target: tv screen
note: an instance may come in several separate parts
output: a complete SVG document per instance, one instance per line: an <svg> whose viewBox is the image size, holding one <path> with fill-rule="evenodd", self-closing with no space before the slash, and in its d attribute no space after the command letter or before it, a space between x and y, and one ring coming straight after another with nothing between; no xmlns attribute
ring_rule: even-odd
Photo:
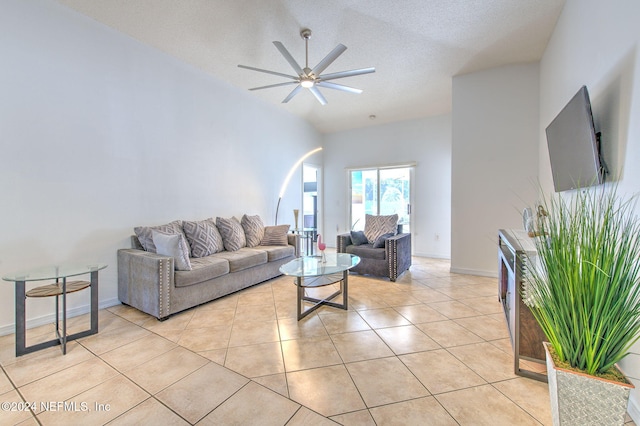
<svg viewBox="0 0 640 426"><path fill-rule="evenodd" d="M603 183L604 173L601 164L599 152L599 141L596 135L589 96L586 86L582 86L576 94L549 125L546 129L547 140L555 191L559 192Z"/></svg>

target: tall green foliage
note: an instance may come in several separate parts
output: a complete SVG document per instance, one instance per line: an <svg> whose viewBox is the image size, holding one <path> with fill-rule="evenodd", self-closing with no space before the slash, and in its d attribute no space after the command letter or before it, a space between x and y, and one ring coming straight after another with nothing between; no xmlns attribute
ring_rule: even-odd
<svg viewBox="0 0 640 426"><path fill-rule="evenodd" d="M529 281L526 291L526 296L532 312L559 358L572 366L590 374L603 373L624 357L639 336L640 326L640 222L634 212L635 202L621 200L615 189L602 187L598 189L578 190L569 197L557 195L543 203L549 217L539 217L538 228L547 236L536 238L538 263L532 258L527 264L525 273Z"/></svg>

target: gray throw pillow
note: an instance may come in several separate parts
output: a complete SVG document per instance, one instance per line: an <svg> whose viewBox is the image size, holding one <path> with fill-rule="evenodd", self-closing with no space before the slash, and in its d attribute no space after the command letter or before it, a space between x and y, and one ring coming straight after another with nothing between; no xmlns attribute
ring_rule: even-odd
<svg viewBox="0 0 640 426"><path fill-rule="evenodd" d="M244 214L241 220L241 224L243 228L245 234L247 247L255 247L259 245L262 240L264 236L264 224L259 215L252 216L248 216Z"/></svg>
<svg viewBox="0 0 640 426"><path fill-rule="evenodd" d="M352 244L357 246L358 245L367 244L368 240L364 233L364 231L351 231L350 234L351 234L351 238Z"/></svg>
<svg viewBox="0 0 640 426"><path fill-rule="evenodd" d="M244 231L238 219L234 217L230 218L225 218L217 217L216 222L217 227L222 237L225 250L230 251L236 251L246 246L246 239Z"/></svg>
<svg viewBox="0 0 640 426"><path fill-rule="evenodd" d="M182 233L182 223L180 220L176 220L167 224L152 227L142 226L135 227L134 231L140 243L146 252L156 253L156 249L153 240L152 235L152 231L154 230L170 234Z"/></svg>
<svg viewBox="0 0 640 426"><path fill-rule="evenodd" d="M224 250L223 240L212 218L201 221L184 221L182 225L185 234L190 247L192 257L197 258L205 257Z"/></svg>
<svg viewBox="0 0 640 426"><path fill-rule="evenodd" d="M377 238L373 245L373 248L383 248L385 247L385 243L387 239L394 236L394 233L389 233L381 235Z"/></svg>
<svg viewBox="0 0 640 426"><path fill-rule="evenodd" d="M379 236L389 233L396 236L398 220L398 214L376 216L367 214L365 217L365 227L364 232L369 242L373 244Z"/></svg>
<svg viewBox="0 0 640 426"><path fill-rule="evenodd" d="M260 245L264 246L283 245L288 245L288 239L287 235L290 225L279 225L275 226L266 226L264 230L264 236L260 244Z"/></svg>
<svg viewBox="0 0 640 426"><path fill-rule="evenodd" d="M189 258L189 248L187 242L182 234L169 234L153 230L152 233L152 238L156 249L156 253L161 255L173 257L175 269L182 271L189 271L192 269Z"/></svg>

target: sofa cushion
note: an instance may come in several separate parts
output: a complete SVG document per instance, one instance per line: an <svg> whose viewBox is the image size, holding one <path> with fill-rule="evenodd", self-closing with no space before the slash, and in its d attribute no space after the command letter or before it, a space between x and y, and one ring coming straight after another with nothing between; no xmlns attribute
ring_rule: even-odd
<svg viewBox="0 0 640 426"><path fill-rule="evenodd" d="M182 226L187 239L189 243L192 257L197 258L205 257L224 249L222 237L219 232L212 218L201 221L183 221Z"/></svg>
<svg viewBox="0 0 640 426"><path fill-rule="evenodd" d="M391 233L395 235L397 231L398 218L398 214L388 215L382 215L376 216L367 214L365 217L365 227L364 232L370 244L375 243L376 239L383 234Z"/></svg>
<svg viewBox="0 0 640 426"><path fill-rule="evenodd" d="M174 266L176 270L189 271L192 269L189 258L189 246L183 234L179 233L173 234L167 234L159 231L153 230L152 235L153 242L156 248L156 253L161 255L173 257L174 259Z"/></svg>
<svg viewBox="0 0 640 426"><path fill-rule="evenodd" d="M217 217L216 222L217 227L222 237L225 250L230 251L236 251L246 246L246 239L244 231L238 219L234 217L230 218L225 218Z"/></svg>
<svg viewBox="0 0 640 426"><path fill-rule="evenodd" d="M358 246L356 245L360 245L368 243L368 240L364 233L364 231L350 231L351 239L352 244Z"/></svg>
<svg viewBox="0 0 640 426"><path fill-rule="evenodd" d="M266 251L262 250L247 248L242 248L235 251L223 251L214 255L216 258L225 259L229 262L229 272L235 272L256 266L267 263L268 256Z"/></svg>
<svg viewBox="0 0 640 426"><path fill-rule="evenodd" d="M152 231L154 230L163 232L169 234L182 233L182 224L180 220L176 220L167 224L152 227L142 226L135 227L134 231L140 243L146 252L156 253L156 249L152 237Z"/></svg>
<svg viewBox="0 0 640 426"><path fill-rule="evenodd" d="M192 271L176 271L174 278L176 287L183 287L192 285L216 278L229 273L229 262L224 259L215 257L215 255L191 259Z"/></svg>
<svg viewBox="0 0 640 426"><path fill-rule="evenodd" d="M270 262L286 258L286 257L295 256L295 248L290 245L285 246L260 246L259 250L267 252L268 260Z"/></svg>
<svg viewBox="0 0 640 426"><path fill-rule="evenodd" d="M291 225L278 225L276 226L266 226L264 232L264 236L260 244L262 246L284 246L288 245L288 240L287 233Z"/></svg>
<svg viewBox="0 0 640 426"><path fill-rule="evenodd" d="M359 246L349 245L346 248L346 252L352 254L356 255L362 258L372 259L385 260L386 258L386 250L383 248L373 248L373 244L364 244Z"/></svg>
<svg viewBox="0 0 640 426"><path fill-rule="evenodd" d="M241 224L245 234L247 247L254 247L259 245L264 235L264 224L259 215L252 216L248 216L244 214L241 220Z"/></svg>

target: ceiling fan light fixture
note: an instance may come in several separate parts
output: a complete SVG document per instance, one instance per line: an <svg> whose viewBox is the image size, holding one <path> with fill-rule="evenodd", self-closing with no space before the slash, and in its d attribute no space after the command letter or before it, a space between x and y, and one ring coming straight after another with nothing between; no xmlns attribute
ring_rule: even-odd
<svg viewBox="0 0 640 426"><path fill-rule="evenodd" d="M315 85L315 81L312 79L301 79L300 84L302 87L307 88L311 88Z"/></svg>

